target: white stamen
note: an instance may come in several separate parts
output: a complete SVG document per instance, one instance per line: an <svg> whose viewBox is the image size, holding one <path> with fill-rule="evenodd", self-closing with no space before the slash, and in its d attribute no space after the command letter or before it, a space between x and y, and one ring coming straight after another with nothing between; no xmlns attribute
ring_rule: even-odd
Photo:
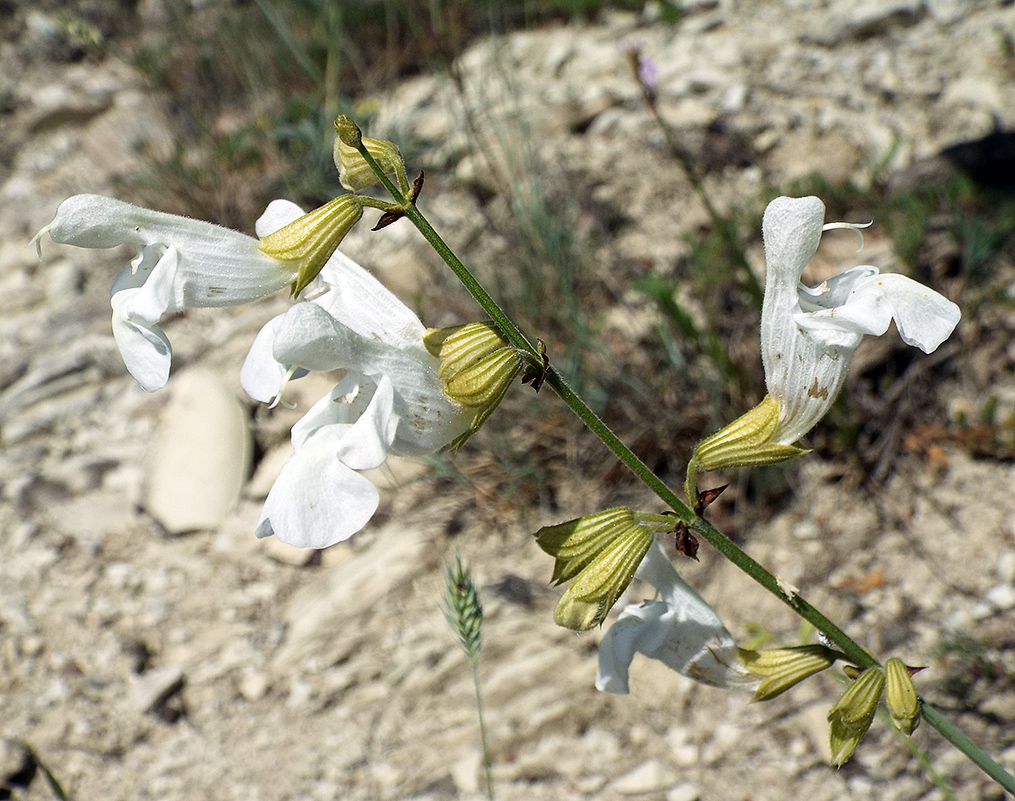
<svg viewBox="0 0 1015 801"><path fill-rule="evenodd" d="M869 227L873 224L873 220L865 224L858 224L843 222L826 223L822 228L822 232L837 229L850 229L856 231L860 239L860 246L856 252L861 252L864 242L860 229Z"/></svg>
<svg viewBox="0 0 1015 801"><path fill-rule="evenodd" d="M284 408L292 410L296 408L296 403L289 403L284 400L284 392L289 382L296 371L300 369L299 365L293 365L288 370L280 386L278 393L268 406L269 409L275 408L275 406L280 405Z"/></svg>

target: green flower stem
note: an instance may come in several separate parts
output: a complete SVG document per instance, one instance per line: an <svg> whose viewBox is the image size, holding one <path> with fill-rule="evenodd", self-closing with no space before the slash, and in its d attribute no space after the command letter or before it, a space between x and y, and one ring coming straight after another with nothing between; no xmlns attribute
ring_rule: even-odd
<svg viewBox="0 0 1015 801"><path fill-rule="evenodd" d="M551 365L545 381L609 449L685 523L751 578L792 608L796 613L809 622L861 669L880 664L844 632L794 591L781 585L773 575L708 522L697 517L691 509L629 449L570 387ZM365 147L359 147L360 152L406 215L453 271L508 340L516 347L539 360L539 353L442 239L418 209L387 177ZM926 720L988 775L1011 792L1015 793L1015 779L928 704L923 703L922 713Z"/></svg>
<svg viewBox="0 0 1015 801"><path fill-rule="evenodd" d="M432 227L429 222L413 203L392 183L365 147L361 145L359 151L408 219L413 223L428 242L462 282L491 319L513 346L529 354L537 363L541 363L542 358L539 352L521 332Z"/></svg>
<svg viewBox="0 0 1015 801"><path fill-rule="evenodd" d="M1015 795L1015 778L978 747L961 731L931 706L924 702L922 706L922 715L925 720L990 777L1010 793Z"/></svg>
<svg viewBox="0 0 1015 801"><path fill-rule="evenodd" d="M437 233L417 207L398 191L364 147L360 151L400 207L438 254L448 265L512 345L528 354L539 363L542 356ZM545 381L615 455L660 497L675 510L679 519L690 525L697 519L693 511L674 494L612 431L567 384L561 375L551 365Z"/></svg>

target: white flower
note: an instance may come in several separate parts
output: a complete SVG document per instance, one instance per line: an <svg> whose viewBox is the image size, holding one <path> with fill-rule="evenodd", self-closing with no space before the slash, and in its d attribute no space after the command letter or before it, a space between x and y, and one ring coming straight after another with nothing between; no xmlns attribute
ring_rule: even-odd
<svg viewBox="0 0 1015 801"><path fill-rule="evenodd" d="M800 283L800 275L816 251L823 230L850 226L838 223L824 225L824 204L816 197L773 199L764 213L763 226L767 272L761 324L761 347L768 391L779 407L779 426L769 442L790 445L809 431L831 407L844 381L852 355L865 334L882 335L893 318L903 340L929 354L951 334L961 316L957 306L936 292L907 277L895 274L882 274L873 266L857 266L812 288Z"/></svg>
<svg viewBox="0 0 1015 801"><path fill-rule="evenodd" d="M439 363L423 346L424 325L398 298L349 258L336 251L319 276L329 288L312 300L295 303L286 313L269 321L259 333L241 369L241 384L251 397L266 402L280 397L287 381L310 370L347 369L346 377L292 428L293 457L284 467L267 497L256 534L260 537L273 535L298 547L322 548L346 539L365 525L377 507L379 495L369 480L357 472L379 467L388 455L419 456L434 452L468 430L473 415L446 397L437 373ZM286 204L293 219L303 213L293 204Z"/></svg>
<svg viewBox="0 0 1015 801"><path fill-rule="evenodd" d="M259 240L211 223L141 208L109 197L88 194L72 196L61 203L52 222L36 238L47 232L55 242L89 248L111 248L124 243L135 246L137 255L115 281L111 290L112 330L127 369L147 392L163 387L168 378L172 348L159 322L163 314L189 308L237 305L263 297L291 283L296 277L296 266L270 258L259 250ZM257 232L260 237L281 227L271 205L257 222Z"/></svg>
<svg viewBox="0 0 1015 801"><path fill-rule="evenodd" d="M635 575L656 587L663 599L627 606L600 643L596 687L600 690L620 694L629 693L628 671L636 651L657 660L679 673L700 682L720 687L755 690L760 680L749 674L742 664L734 641L712 608L680 578L659 544L654 542Z"/></svg>

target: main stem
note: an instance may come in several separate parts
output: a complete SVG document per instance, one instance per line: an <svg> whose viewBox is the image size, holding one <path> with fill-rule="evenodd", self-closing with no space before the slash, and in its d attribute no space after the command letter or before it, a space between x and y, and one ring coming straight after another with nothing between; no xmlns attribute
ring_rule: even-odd
<svg viewBox="0 0 1015 801"><path fill-rule="evenodd" d="M788 585L784 584L707 521L699 517L625 445L570 387L559 373L551 366L544 380L609 449L684 522L746 574L789 606L818 630L856 665L865 668L880 665L871 655ZM540 354L443 240L415 205L406 198L387 177L364 146L360 152L410 220L466 287L512 345L539 360ZM930 705L923 703L922 712L925 720L1004 788L1015 795L1015 779Z"/></svg>

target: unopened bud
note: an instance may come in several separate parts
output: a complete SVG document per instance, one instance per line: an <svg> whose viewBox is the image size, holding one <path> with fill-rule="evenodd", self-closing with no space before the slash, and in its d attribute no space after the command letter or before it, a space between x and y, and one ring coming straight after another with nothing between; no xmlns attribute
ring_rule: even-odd
<svg viewBox="0 0 1015 801"><path fill-rule="evenodd" d="M357 192L376 184L380 179L356 147L348 144L339 136L335 138L334 151L334 160L339 172L340 182L348 191ZM364 137L360 141L387 176L404 176L404 163L396 145L390 141Z"/></svg>
<svg viewBox="0 0 1015 801"><path fill-rule="evenodd" d="M356 123L347 115L341 115L335 119L333 124L339 139L346 144L354 149L358 149L362 141L362 134L360 129Z"/></svg>
<svg viewBox="0 0 1015 801"><path fill-rule="evenodd" d="M828 715L828 719L831 724L830 733L830 744L833 764L840 768L849 758L868 730L875 715L885 684L885 673L879 666L865 669L840 697Z"/></svg>
<svg viewBox="0 0 1015 801"><path fill-rule="evenodd" d="M343 239L362 216L362 207L353 195L342 195L301 217L271 234L261 238L259 248L265 254L280 261L293 263L297 270L297 277L292 285L292 296L296 296L315 279Z"/></svg>
<svg viewBox="0 0 1015 801"><path fill-rule="evenodd" d="M747 670L762 680L753 697L752 701L766 701L776 697L805 679L833 665L840 654L823 645L817 644L768 649L757 651L740 649L740 658Z"/></svg>
<svg viewBox="0 0 1015 801"><path fill-rule="evenodd" d="M886 679L885 690L885 698L887 707L893 722L898 729L908 736L914 731L919 723L921 703L914 686L910 671L900 659L894 657L887 660L884 667Z"/></svg>

